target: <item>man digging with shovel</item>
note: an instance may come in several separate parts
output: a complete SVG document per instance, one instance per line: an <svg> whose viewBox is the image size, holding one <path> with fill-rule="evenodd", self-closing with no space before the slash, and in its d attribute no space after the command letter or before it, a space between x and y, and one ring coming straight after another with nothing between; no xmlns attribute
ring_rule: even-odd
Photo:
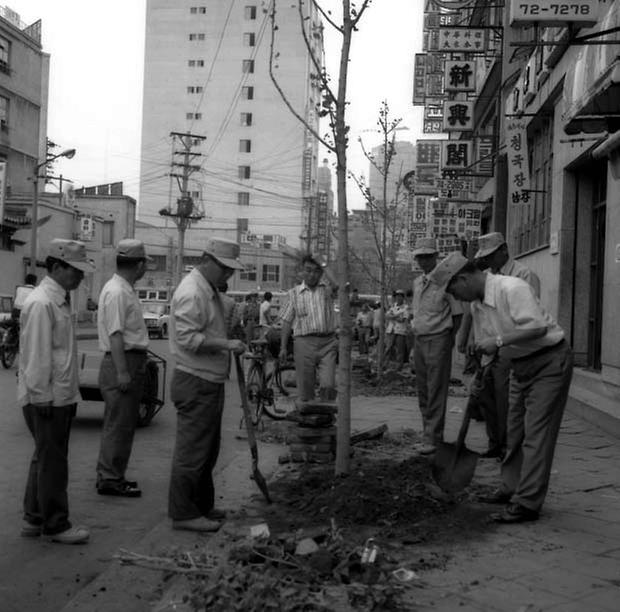
<svg viewBox="0 0 620 612"><path fill-rule="evenodd" d="M435 283L444 284L447 292L459 300L471 302L476 350L491 355L499 351L502 356L510 359L519 401L510 402L507 429L507 453L501 468L502 485L487 501L491 503L508 503L503 511L492 516L495 521L503 523L515 523L537 520L547 492L555 447L572 377L573 359L572 352L564 338L564 331L538 302L530 285L522 279L483 272L459 253L452 253L437 266L433 272Z"/></svg>

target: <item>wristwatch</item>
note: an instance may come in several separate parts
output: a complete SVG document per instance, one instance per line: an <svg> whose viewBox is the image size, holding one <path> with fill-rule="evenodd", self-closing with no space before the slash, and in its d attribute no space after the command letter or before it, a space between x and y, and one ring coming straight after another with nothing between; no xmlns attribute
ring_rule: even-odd
<svg viewBox="0 0 620 612"><path fill-rule="evenodd" d="M504 343L502 338L499 334L496 338L495 343L498 348L499 348L503 347Z"/></svg>

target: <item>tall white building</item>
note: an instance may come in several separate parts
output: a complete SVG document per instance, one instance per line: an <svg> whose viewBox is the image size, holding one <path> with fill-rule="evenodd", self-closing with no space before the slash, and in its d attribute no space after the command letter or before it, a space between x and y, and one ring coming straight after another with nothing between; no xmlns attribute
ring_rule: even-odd
<svg viewBox="0 0 620 612"><path fill-rule="evenodd" d="M254 239L261 244L285 240L289 245L299 246L304 237L308 201L317 194L317 141L285 106L269 76L269 62L272 31L270 16L261 0L147 0L144 88L139 209L139 217L148 223L164 225L165 221L158 211L169 207L175 212L180 191L178 181L170 178L171 163L184 163L182 140L170 137L171 132L187 133L206 138L194 140L190 162L192 169L188 190L198 210L204 212L204 218L192 224L191 234L213 233L245 241ZM278 3L274 49L274 71L280 85L295 110L318 128L318 118L314 110L320 99L312 74L316 71L302 36L297 3ZM322 26L314 8L305 8L312 13L303 23L317 58L322 58L323 40ZM172 174L183 174L182 166L173 166Z"/></svg>

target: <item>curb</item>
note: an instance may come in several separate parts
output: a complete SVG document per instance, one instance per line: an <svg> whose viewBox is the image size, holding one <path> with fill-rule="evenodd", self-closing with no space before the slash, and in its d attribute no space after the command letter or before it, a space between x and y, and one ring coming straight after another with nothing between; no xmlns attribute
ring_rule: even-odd
<svg viewBox="0 0 620 612"><path fill-rule="evenodd" d="M129 565L122 565L112 557L107 568L65 605L60 612L111 612L115 611L132 612L152 612L155 605L162 602L164 595L175 588L182 576L175 577L164 585L166 593L162 592L162 570L155 570ZM252 495L260 495L258 488L250 478L251 468L251 457L247 448L237 454L230 463L214 475L216 491L224 493L224 505L236 512ZM212 543L215 547L218 541L217 534L213 536L197 534L185 531L173 531L167 519L158 524L149 532L132 548L132 552L156 556L161 555L162 550L175 547L181 550L191 550L198 544ZM270 480L278 470L278 457L282 450L282 445L262 443L260 447L259 458L262 473Z"/></svg>

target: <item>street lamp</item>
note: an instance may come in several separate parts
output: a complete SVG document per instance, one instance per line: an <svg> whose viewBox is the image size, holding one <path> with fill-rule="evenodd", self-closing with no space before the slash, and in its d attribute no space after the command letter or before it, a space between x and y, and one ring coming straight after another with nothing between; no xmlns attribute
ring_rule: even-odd
<svg viewBox="0 0 620 612"><path fill-rule="evenodd" d="M56 159L63 157L70 159L75 156L76 150L72 148L65 150L58 154L50 156L43 162L39 163L34 166L33 177L34 189L33 202L31 216L31 235L29 272L36 275L37 248L38 200L39 191L38 189L39 171L40 169Z"/></svg>

